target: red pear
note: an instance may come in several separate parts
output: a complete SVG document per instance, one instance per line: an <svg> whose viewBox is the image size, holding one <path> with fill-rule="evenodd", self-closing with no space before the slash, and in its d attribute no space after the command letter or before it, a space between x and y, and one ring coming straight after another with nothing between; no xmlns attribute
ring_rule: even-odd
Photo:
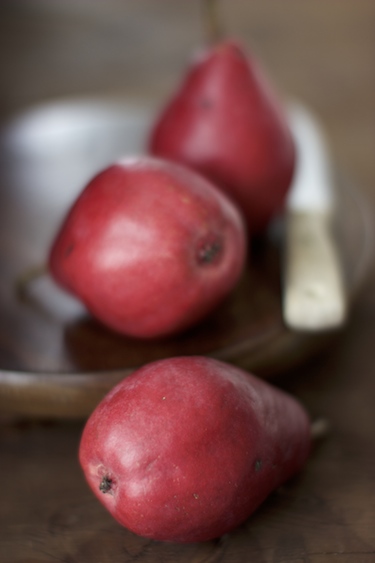
<svg viewBox="0 0 375 563"><path fill-rule="evenodd" d="M231 201L208 181L194 172L179 165L148 157L140 157L121 161L104 170L90 181L71 208L52 246L49 263L51 273L57 282L80 299L94 316L111 329L127 335L147 338L171 334L187 328L208 314L233 288L242 272L246 250L246 236L242 217Z"/></svg>
<svg viewBox="0 0 375 563"><path fill-rule="evenodd" d="M162 360L144 366L115 386L96 408L85 425L79 449L80 462L89 485L97 497L119 523L139 535L163 541L194 542L217 538L238 526L254 512L270 493L302 469L309 455L311 438L309 416L296 399L239 368L206 357L181 357Z"/></svg>
<svg viewBox="0 0 375 563"><path fill-rule="evenodd" d="M153 154L183 163L201 172L228 193L241 207L247 219L250 232L258 233L265 229L270 220L281 211L290 185L295 163L295 147L283 107L254 56L247 55L237 42L224 41L205 51L193 60L178 90L167 104L150 133L149 150Z"/></svg>

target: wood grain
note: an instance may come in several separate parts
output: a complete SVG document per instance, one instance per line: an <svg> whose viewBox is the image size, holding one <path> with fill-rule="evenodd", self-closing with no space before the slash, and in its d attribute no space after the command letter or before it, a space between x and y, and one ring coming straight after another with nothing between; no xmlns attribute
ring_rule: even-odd
<svg viewBox="0 0 375 563"><path fill-rule="evenodd" d="M76 458L82 422L16 422L3 418L0 428L0 478L2 485L0 508L0 561L15 563L43 563L57 561L68 563L180 562L200 563L239 562L370 563L375 562L375 453L373 444L375 380L374 364L375 318L375 269L355 306L345 332L323 353L277 382L301 399L313 415L329 417L332 432L315 447L305 471L275 494L239 529L218 541L191 545L164 544L141 539L119 527L94 499L85 484ZM174 82L189 51L201 38L198 3L175 0L108 0L67 0L55 4L45 0L3 0L0 7L1 69L0 115L5 120L34 104L61 97L92 94L149 93L162 97ZM375 70L373 65L375 8L373 0L302 3L296 0L252 2L233 0L222 4L229 30L239 34L254 47L283 91L311 105L324 120L338 163L364 188L372 214L375 202L374 139ZM1 250L30 253L30 263L36 258L28 240L16 240L1 236ZM2 314L0 321L1 338L6 340L13 321ZM53 342L47 328L38 336L54 356ZM16 363L19 351L15 345L9 348L7 361ZM26 348L24 358L32 353ZM2 271L1 278L10 274Z"/></svg>

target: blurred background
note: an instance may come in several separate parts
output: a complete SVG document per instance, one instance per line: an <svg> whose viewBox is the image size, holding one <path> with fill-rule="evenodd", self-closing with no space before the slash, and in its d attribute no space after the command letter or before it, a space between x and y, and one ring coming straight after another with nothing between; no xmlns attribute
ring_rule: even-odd
<svg viewBox="0 0 375 563"><path fill-rule="evenodd" d="M11 0L2 0L0 4L0 119L4 119L26 107L56 98L95 95L163 98L178 80L190 55L205 40L199 0ZM294 0L251 2L244 0L222 0L218 5L228 35L239 37L258 55L281 92L286 96L303 100L323 118L337 157L360 183L368 187L375 185L373 154L375 143L375 69L374 61L375 43L375 3L371 0L331 0L327 2L302 2Z"/></svg>

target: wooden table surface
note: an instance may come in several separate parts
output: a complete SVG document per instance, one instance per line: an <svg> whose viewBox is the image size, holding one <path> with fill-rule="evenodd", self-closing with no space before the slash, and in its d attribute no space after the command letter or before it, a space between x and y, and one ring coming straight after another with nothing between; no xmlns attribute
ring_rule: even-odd
<svg viewBox="0 0 375 563"><path fill-rule="evenodd" d="M0 561L6 563L42 563L56 561L67 563L180 562L208 563L223 562L364 563L375 562L375 356L375 267L342 333L328 351L276 382L301 399L314 417L323 416L330 420L331 432L316 447L304 472L271 497L243 526L218 541L189 545L167 544L144 540L121 528L105 511L88 490L77 462L77 450L83 422L0 420ZM46 0L2 0L0 7L0 120L6 120L31 106L61 98L94 95L154 96L162 98L178 79L185 61L202 37L199 1L175 0L66 0L57 3ZM372 0L316 2L222 0L222 11L229 32L242 38L258 54L281 91L308 104L323 120L338 164L364 191L372 208L375 203L374 139L375 135L375 4ZM1 334L7 334L0 318Z"/></svg>

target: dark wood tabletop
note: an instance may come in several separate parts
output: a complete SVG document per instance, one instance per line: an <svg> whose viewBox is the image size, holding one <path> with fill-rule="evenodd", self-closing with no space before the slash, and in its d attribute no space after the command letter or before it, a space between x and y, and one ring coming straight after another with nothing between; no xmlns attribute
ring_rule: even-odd
<svg viewBox="0 0 375 563"><path fill-rule="evenodd" d="M329 421L331 431L316 444L304 472L272 494L257 512L237 530L215 541L184 545L151 541L136 536L118 525L93 496L85 482L76 457L84 420L37 419L0 413L0 561L6 563L43 563L57 561L66 563L184 562L325 563L375 563L375 263L349 315L346 327L330 345L302 365L279 376L274 382L300 399L314 418L323 417ZM59 100L114 96L162 100L176 83L192 51L201 44L204 31L199 0L107 0L66 0L57 3L46 0L2 0L0 7L0 121L6 124L30 108ZM371 215L375 213L375 175L374 160L375 136L375 4L372 0L319 2L222 0L221 11L227 33L240 38L256 53L285 97L304 101L323 121L338 168L364 193ZM0 341L6 344L10 333L0 311ZM11 249L13 243L4 236L0 245ZM0 354L0 369L10 360Z"/></svg>

